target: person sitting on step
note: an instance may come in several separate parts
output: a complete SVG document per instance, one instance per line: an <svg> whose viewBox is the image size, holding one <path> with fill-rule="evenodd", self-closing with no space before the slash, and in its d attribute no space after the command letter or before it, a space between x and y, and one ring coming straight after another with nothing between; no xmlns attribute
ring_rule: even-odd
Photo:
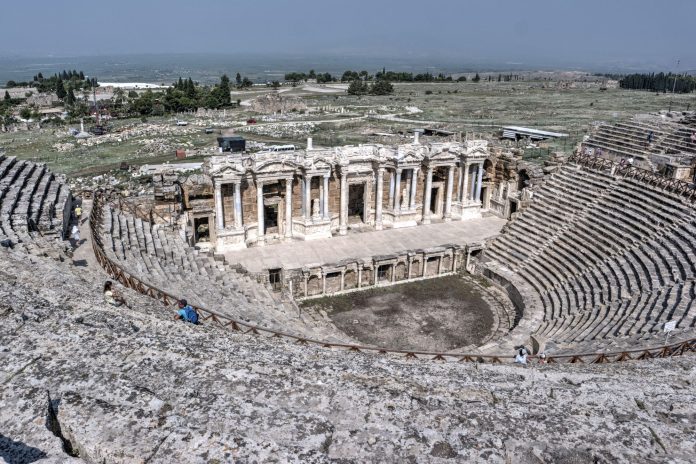
<svg viewBox="0 0 696 464"><path fill-rule="evenodd" d="M185 299L180 299L177 303L178 308L177 315L173 318L176 320L182 320L194 324L198 324L198 313L189 305Z"/></svg>
<svg viewBox="0 0 696 464"><path fill-rule="evenodd" d="M527 363L527 357L528 353L527 349L523 346L519 347L519 348L515 357L515 361L513 361L517 364L521 364L526 365Z"/></svg>
<svg viewBox="0 0 696 464"><path fill-rule="evenodd" d="M124 298L113 289L113 283L110 281L105 281L103 292L105 301L109 304L113 306L119 307L123 305L127 305Z"/></svg>

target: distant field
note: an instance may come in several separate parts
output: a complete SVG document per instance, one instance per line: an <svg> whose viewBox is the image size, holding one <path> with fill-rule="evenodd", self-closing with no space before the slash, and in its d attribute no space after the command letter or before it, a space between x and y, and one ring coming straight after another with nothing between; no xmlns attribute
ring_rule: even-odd
<svg viewBox="0 0 696 464"><path fill-rule="evenodd" d="M518 81L514 82L412 83L395 85L395 94L388 96L350 96L334 88L325 92L302 87L283 88L283 95L301 97L310 108L322 108L328 111L287 114L275 121L265 122L247 106L225 112L225 119L220 116L201 119L188 115L178 116L191 122L187 130L173 127L175 118L149 118L148 123L160 126L163 134L149 134L89 147L76 145L74 150L61 152L54 149L55 144L76 143L67 133L67 128L51 128L28 132L0 133L0 147L9 155L46 162L55 170L72 176L100 174L117 168L122 160L135 165L173 159L174 149L178 147L198 148L214 146L216 134L205 135L202 128L209 125L219 129L243 126L246 119L252 117L259 121L257 127L243 128L242 133L247 139L273 143L293 143L303 147L307 136L313 136L316 145L403 141L407 130L415 127L434 126L460 132L497 136L501 125L514 124L570 133L569 140L556 142L550 148L570 150L581 138L592 121L614 121L626 119L637 113L667 109L671 99L673 110L696 109L696 94L676 95L612 89L601 91L596 87L561 89L555 88L555 82ZM265 89L233 93L232 99L248 100L271 90ZM137 119L113 122L115 129L143 124ZM369 136L371 132L402 133L391 138ZM539 155L530 150L529 156Z"/></svg>

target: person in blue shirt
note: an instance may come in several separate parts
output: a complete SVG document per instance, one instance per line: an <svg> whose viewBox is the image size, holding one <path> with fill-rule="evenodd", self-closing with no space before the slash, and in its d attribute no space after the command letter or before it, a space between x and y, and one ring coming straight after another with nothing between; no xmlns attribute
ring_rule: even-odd
<svg viewBox="0 0 696 464"><path fill-rule="evenodd" d="M198 315L196 311L189 305L185 299L180 299L177 303L178 308L176 316L173 318L176 320L181 320L194 324L198 324Z"/></svg>

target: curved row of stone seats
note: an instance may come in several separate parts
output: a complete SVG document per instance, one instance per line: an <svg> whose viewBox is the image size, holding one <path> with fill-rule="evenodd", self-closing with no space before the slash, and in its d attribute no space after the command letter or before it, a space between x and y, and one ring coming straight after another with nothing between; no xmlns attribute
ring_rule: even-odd
<svg viewBox="0 0 696 464"><path fill-rule="evenodd" d="M346 337L328 321L322 317L307 311L300 312L294 304L280 301L264 286L251 277L241 273L221 260L188 246L178 230L166 225L154 224L105 205L103 217L103 245L109 258L145 282L171 294L183 297L193 303L235 319L262 327L329 341L345 341Z"/></svg>
<svg viewBox="0 0 696 464"><path fill-rule="evenodd" d="M65 227L64 211L68 208L71 197L69 190L44 164L39 164L0 155L0 240L36 253L59 250L63 248L61 235Z"/></svg>
<svg viewBox="0 0 696 464"><path fill-rule="evenodd" d="M513 271L518 283L531 286L538 294L544 319L535 333L559 345L650 336L662 331L665 321L676 321L678 331L693 331L696 323L696 309L693 304L696 269L696 212L693 206L678 196L639 182L567 165L551 176L534 195L532 204L515 218L498 237L489 243L484 253L485 260Z"/></svg>
<svg viewBox="0 0 696 464"><path fill-rule="evenodd" d="M636 118L628 122L620 122L612 125L608 124L601 124L583 145L588 147L605 149L621 156L631 156L641 159L645 159L651 154L696 154L696 143L691 139L691 135L696 131L696 127L669 122L656 122L641 120ZM652 131L652 143L648 143L648 136Z"/></svg>

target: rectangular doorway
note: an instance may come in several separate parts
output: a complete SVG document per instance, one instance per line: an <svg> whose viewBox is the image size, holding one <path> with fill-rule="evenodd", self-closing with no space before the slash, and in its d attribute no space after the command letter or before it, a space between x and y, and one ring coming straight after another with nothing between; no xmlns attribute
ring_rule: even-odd
<svg viewBox="0 0 696 464"><path fill-rule="evenodd" d="M364 196L364 184L354 184L349 186L348 211L349 217L357 218L361 221L365 222L364 219L364 203L365 205Z"/></svg>
<svg viewBox="0 0 696 464"><path fill-rule="evenodd" d="M432 215L437 215L438 213L438 201L439 187L433 187L431 190L430 206L430 210Z"/></svg>
<svg viewBox="0 0 696 464"><path fill-rule="evenodd" d="M264 205L264 234L274 233L278 233L278 204L271 205Z"/></svg>
<svg viewBox="0 0 696 464"><path fill-rule="evenodd" d="M205 217L194 218L194 242L197 243L210 242L209 218L207 216Z"/></svg>

